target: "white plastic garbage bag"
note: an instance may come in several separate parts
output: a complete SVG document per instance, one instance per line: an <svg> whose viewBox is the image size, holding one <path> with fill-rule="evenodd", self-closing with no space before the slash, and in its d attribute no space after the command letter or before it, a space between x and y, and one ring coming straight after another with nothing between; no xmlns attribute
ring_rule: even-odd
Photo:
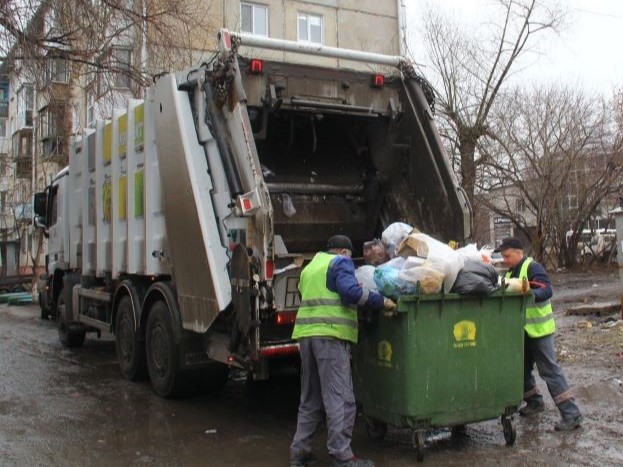
<svg viewBox="0 0 623 467"><path fill-rule="evenodd" d="M424 264L402 269L399 275L399 278L413 284L420 283L420 292L423 294L433 294L438 293L441 291L444 280L444 274L433 267L425 260Z"/></svg>
<svg viewBox="0 0 623 467"><path fill-rule="evenodd" d="M396 248L403 240L406 237L413 231L413 227L407 224L400 222L396 222L391 224L383 231L381 239L386 248L390 258L394 258L396 255Z"/></svg>
<svg viewBox="0 0 623 467"><path fill-rule="evenodd" d="M464 266L464 258L447 245L423 233L412 233L406 237L397 249L397 253L402 256L415 256L423 257L427 259L426 265L444 275L443 286L445 292L449 293L459 272Z"/></svg>
<svg viewBox="0 0 623 467"><path fill-rule="evenodd" d="M374 275L375 267L370 265L364 265L356 269L355 274L358 281L365 290L371 291L378 292L378 288L374 280Z"/></svg>
<svg viewBox="0 0 623 467"><path fill-rule="evenodd" d="M482 256L475 243L472 243L456 250L459 255L466 261L478 261L482 262Z"/></svg>

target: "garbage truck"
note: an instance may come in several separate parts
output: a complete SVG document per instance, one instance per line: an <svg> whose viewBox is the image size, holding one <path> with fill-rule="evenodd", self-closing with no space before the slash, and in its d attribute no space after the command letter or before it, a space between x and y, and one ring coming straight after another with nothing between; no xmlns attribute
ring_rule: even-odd
<svg viewBox="0 0 623 467"><path fill-rule="evenodd" d="M110 121L101 121L71 142L69 163L34 200L34 223L49 238L45 273L39 282L41 312L55 317L63 346L81 347L88 332L113 332L121 373L130 381L148 376L156 393L165 397L181 393L196 377L213 387L225 384L228 369L237 368L256 380L267 379L272 368L297 357L298 347L290 337L300 298L297 287L301 268L335 233L349 235L359 252L364 241L378 236L388 224L401 219L439 238L461 240L470 235L470 209L467 198L457 183L434 122L432 89L405 58L219 31L219 48L211 62L190 70L159 76L143 100L130 100L125 110L115 110ZM340 67L306 65L285 59L296 53L335 58ZM241 46L281 51L280 60L257 59L240 54ZM351 63L365 63L358 70Z"/></svg>

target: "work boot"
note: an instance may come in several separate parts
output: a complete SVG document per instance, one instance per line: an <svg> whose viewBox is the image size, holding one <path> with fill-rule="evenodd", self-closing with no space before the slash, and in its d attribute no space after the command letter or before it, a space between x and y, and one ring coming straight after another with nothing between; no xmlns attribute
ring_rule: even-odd
<svg viewBox="0 0 623 467"><path fill-rule="evenodd" d="M564 418L560 421L556 423L554 427L556 431L572 431L576 429L581 427L581 424L583 420L583 416L580 414L575 417L564 419Z"/></svg>
<svg viewBox="0 0 623 467"><path fill-rule="evenodd" d="M519 411L520 416L528 417L535 415L544 411L545 409L545 404L541 402L539 403L535 403L527 402Z"/></svg>
<svg viewBox="0 0 623 467"><path fill-rule="evenodd" d="M376 465L370 460L360 459L356 457L346 460L341 460L331 457L330 467L373 467Z"/></svg>
<svg viewBox="0 0 623 467"><path fill-rule="evenodd" d="M309 452L304 452L290 458L289 467L306 467L311 465L315 463L317 459L316 458L313 453Z"/></svg>

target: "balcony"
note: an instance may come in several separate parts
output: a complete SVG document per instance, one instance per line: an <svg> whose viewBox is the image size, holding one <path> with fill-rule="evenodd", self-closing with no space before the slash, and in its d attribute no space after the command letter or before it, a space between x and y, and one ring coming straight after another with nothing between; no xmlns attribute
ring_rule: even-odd
<svg viewBox="0 0 623 467"><path fill-rule="evenodd" d="M32 203L26 203L15 202L9 203L0 211L0 228L11 229L17 224L31 222L33 214Z"/></svg>
<svg viewBox="0 0 623 467"><path fill-rule="evenodd" d="M12 213L10 209L6 208L0 211L0 234L6 234L13 229L15 225L15 221Z"/></svg>
<svg viewBox="0 0 623 467"><path fill-rule="evenodd" d="M33 207L32 203L28 202L24 202L20 203L13 203L13 210L15 218L19 221L24 222L28 222L32 219L33 215Z"/></svg>
<svg viewBox="0 0 623 467"><path fill-rule="evenodd" d="M71 99L71 90L69 84L57 82L48 82L43 85L38 94L37 107L39 113L49 106L54 106L63 102L68 103Z"/></svg>
<svg viewBox="0 0 623 467"><path fill-rule="evenodd" d="M12 156L14 160L27 158L31 159L33 155L33 130L30 128L24 128L17 131L12 135Z"/></svg>
<svg viewBox="0 0 623 467"><path fill-rule="evenodd" d="M32 175L32 157L19 157L15 159L15 177L17 178L30 179Z"/></svg>
<svg viewBox="0 0 623 467"><path fill-rule="evenodd" d="M9 137L0 137L0 156L4 156L8 154L10 150L11 146L11 141Z"/></svg>
<svg viewBox="0 0 623 467"><path fill-rule="evenodd" d="M45 161L66 164L68 163L67 138L63 136L48 136L41 139L42 147L42 157Z"/></svg>

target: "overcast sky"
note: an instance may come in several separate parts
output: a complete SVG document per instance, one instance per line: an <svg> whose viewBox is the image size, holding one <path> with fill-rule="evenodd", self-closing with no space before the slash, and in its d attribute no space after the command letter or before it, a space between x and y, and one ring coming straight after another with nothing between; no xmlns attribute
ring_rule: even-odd
<svg viewBox="0 0 623 467"><path fill-rule="evenodd" d="M580 85L587 89L611 94L613 87L623 86L623 0L564 0L569 7L569 18L567 27L559 36L550 35L546 42L540 44L544 55L531 58L530 65L523 73L522 78L549 81L561 81ZM464 21L477 23L484 16L486 8L493 3L489 0L405 0L407 11L407 22L408 34L413 38L410 42L410 47L417 62L425 64L425 58L417 39L417 31L421 26L419 13L424 5L430 1L455 14Z"/></svg>

